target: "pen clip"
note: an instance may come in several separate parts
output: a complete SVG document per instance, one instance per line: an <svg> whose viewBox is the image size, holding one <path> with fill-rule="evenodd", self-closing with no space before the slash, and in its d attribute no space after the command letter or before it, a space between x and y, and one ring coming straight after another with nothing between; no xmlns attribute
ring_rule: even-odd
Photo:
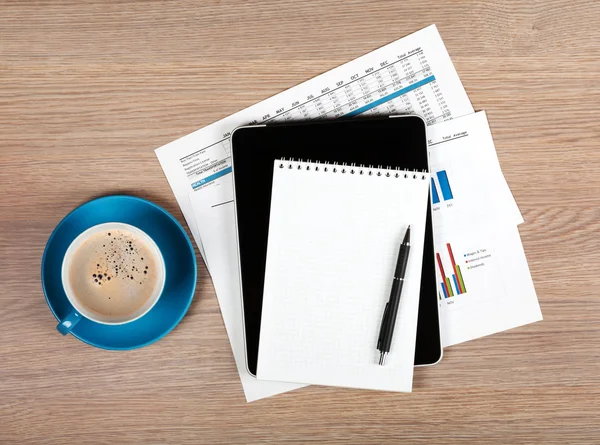
<svg viewBox="0 0 600 445"><path fill-rule="evenodd" d="M377 343L377 350L381 350L381 344L384 331L387 324L387 318L388 314L389 302L387 302L385 307L381 323L379 335Z"/></svg>

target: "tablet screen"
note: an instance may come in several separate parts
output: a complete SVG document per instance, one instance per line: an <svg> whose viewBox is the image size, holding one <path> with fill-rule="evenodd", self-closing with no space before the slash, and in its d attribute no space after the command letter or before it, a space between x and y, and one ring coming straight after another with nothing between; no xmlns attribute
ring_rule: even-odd
<svg viewBox="0 0 600 445"><path fill-rule="evenodd" d="M273 170L273 160L282 158L378 166L416 170L429 170L427 149L426 126L419 116L402 116L390 118L356 119L239 128L232 135L232 155L240 260L247 367L250 373L256 375L260 330ZM441 358L442 352L439 325L431 209L429 204L424 251L415 358L415 365L435 364Z"/></svg>

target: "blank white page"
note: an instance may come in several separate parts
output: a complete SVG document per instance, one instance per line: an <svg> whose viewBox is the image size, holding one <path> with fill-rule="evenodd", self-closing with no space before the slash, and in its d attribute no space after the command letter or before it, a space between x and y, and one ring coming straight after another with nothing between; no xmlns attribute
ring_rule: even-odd
<svg viewBox="0 0 600 445"><path fill-rule="evenodd" d="M287 161L275 161L273 182L257 375L258 379L326 385L411 392L412 384L424 237L428 197L429 174ZM392 345L384 367L377 364L379 354L376 347L384 307L388 300L400 244L409 223L411 227L411 247Z"/></svg>

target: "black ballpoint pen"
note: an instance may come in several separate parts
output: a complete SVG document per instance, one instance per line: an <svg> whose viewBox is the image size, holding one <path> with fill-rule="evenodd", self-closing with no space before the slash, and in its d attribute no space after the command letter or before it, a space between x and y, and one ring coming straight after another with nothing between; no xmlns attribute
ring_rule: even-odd
<svg viewBox="0 0 600 445"><path fill-rule="evenodd" d="M389 300L384 309L379 336L377 344L377 348L380 352L379 365L384 366L386 357L390 350L400 300L410 248L410 224L407 229L403 241L400 246L394 277Z"/></svg>

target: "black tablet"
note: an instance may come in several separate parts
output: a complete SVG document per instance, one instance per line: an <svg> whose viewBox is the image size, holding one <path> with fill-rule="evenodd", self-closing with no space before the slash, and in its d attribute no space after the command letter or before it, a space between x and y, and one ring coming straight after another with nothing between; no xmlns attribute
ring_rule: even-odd
<svg viewBox="0 0 600 445"><path fill-rule="evenodd" d="M256 376L261 319L273 171L274 159L287 158L390 167L424 171L429 171L426 125L419 116L394 116L384 118L340 120L242 127L234 131L231 138L231 149L238 235L247 366L250 373ZM436 285L431 205L429 205L424 250L415 358L415 365L430 365L438 362L442 355Z"/></svg>

